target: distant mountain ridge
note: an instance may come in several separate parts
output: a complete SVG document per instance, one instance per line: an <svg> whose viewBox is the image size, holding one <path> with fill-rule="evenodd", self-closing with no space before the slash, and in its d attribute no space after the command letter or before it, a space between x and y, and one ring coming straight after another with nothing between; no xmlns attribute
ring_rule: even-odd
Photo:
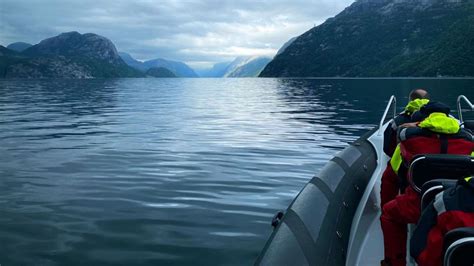
<svg viewBox="0 0 474 266"><path fill-rule="evenodd" d="M15 51L1 45L0 46L0 56L18 56L19 54L19 53Z"/></svg>
<svg viewBox="0 0 474 266"><path fill-rule="evenodd" d="M149 76L162 77L199 77L193 69L184 63L160 58L149 60L144 62L134 59L130 54L118 52L113 42L102 36L92 33L81 34L75 31L63 33L46 39L34 45L22 42L13 43L9 45L10 49L0 45L0 77L15 78L97 78L120 77L145 77ZM253 57L238 57L231 62L218 63L213 68L203 72L204 76L221 77L256 77L271 59L267 57L255 56Z"/></svg>
<svg viewBox="0 0 474 266"><path fill-rule="evenodd" d="M143 72L146 72L147 68L142 64L144 63L133 58L130 54L123 52L118 52L119 55L125 63L131 67L132 67Z"/></svg>
<svg viewBox="0 0 474 266"><path fill-rule="evenodd" d="M0 77L19 78L86 78L109 77L140 77L144 75L138 71L128 66L119 56L113 43L105 37L91 33L81 34L77 32L68 32L44 40L16 54L2 52L0 59Z"/></svg>
<svg viewBox="0 0 474 266"><path fill-rule="evenodd" d="M201 76L206 77L257 77L267 63L271 61L271 58L263 56L243 56L235 58L232 62L224 62L215 64L211 69L203 70L201 72Z"/></svg>
<svg viewBox="0 0 474 266"><path fill-rule="evenodd" d="M167 69L172 72L175 76L180 77L199 77L194 70L183 62L169 60L160 58L156 59L153 59L142 62L135 59L129 54L124 52L119 52L120 57L130 66L143 72L147 72L150 68L163 68Z"/></svg>
<svg viewBox="0 0 474 266"><path fill-rule="evenodd" d="M169 70L179 77L198 77L198 76L194 71L194 70L184 63L182 62L174 61L160 58L156 59L148 60L142 63L149 69L154 67L156 68L160 67L165 68Z"/></svg>
<svg viewBox="0 0 474 266"><path fill-rule="evenodd" d="M14 42L16 43L12 43L7 46L8 49L13 50L17 52L21 52L34 45L28 43L22 42Z"/></svg>
<svg viewBox="0 0 474 266"><path fill-rule="evenodd" d="M214 78L220 77L224 77L225 74L229 65L233 62L231 61L227 61L229 62L223 62L217 63L212 66L212 68L206 69L201 70L198 72L199 76L204 77L216 77Z"/></svg>
<svg viewBox="0 0 474 266"><path fill-rule="evenodd" d="M170 70L163 67L151 67L153 68L148 69L145 74L148 76L160 78L173 78L177 77L174 73L170 71Z"/></svg>
<svg viewBox="0 0 474 266"><path fill-rule="evenodd" d="M339 76L343 77L414 76L474 76L474 46L472 42L474 37L474 3L469 0L358 0L335 17L299 36L267 65L259 76L266 77L328 77Z"/></svg>
<svg viewBox="0 0 474 266"><path fill-rule="evenodd" d="M250 57L237 57L228 67L224 77L257 77L265 66L272 60L268 57L258 56L252 56Z"/></svg>

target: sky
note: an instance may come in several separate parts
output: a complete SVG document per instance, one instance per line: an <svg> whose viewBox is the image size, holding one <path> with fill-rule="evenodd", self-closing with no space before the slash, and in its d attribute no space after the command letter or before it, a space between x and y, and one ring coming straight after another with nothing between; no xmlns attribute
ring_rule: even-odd
<svg viewBox="0 0 474 266"><path fill-rule="evenodd" d="M111 39L119 51L130 53L134 57L140 60L159 58L182 61L197 69L207 68L218 62L230 61L238 56L273 56L284 43L293 37L300 35L315 26L334 16L355 0L243 0L239 1L221 0L105 0L0 0L0 44L5 46L13 42L20 41L36 44L43 39L57 35L63 32L76 31L83 33L93 32Z"/></svg>

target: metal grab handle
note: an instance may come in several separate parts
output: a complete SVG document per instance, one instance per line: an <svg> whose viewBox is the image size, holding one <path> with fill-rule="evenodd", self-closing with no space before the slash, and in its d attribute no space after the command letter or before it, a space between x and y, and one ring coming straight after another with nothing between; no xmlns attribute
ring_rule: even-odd
<svg viewBox="0 0 474 266"><path fill-rule="evenodd" d="M388 103L385 109L385 111L380 121L379 125L379 129L377 135L379 135L379 137L382 133L381 130L383 126L383 124L387 116L391 106L392 106L393 103L393 107L394 105L393 112L393 119L396 115L396 98L393 94L390 98Z"/></svg>
<svg viewBox="0 0 474 266"><path fill-rule="evenodd" d="M469 100L466 96L463 95L459 95L457 99L457 104L459 120L460 120L461 124L463 123L462 113L461 104L461 100L464 100L470 107L472 112L473 110L474 112L474 106Z"/></svg>

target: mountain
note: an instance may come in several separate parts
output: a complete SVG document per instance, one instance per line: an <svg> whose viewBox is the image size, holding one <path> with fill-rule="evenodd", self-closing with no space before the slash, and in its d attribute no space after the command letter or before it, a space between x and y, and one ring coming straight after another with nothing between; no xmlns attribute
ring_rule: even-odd
<svg viewBox="0 0 474 266"><path fill-rule="evenodd" d="M222 77L225 75L227 68L232 62L233 61L228 61L230 62L223 62L214 64L212 68L208 69L200 70L198 73L200 77Z"/></svg>
<svg viewBox="0 0 474 266"><path fill-rule="evenodd" d="M143 62L139 61L134 58L129 54L124 52L119 52L118 54L127 65L143 72L146 72L148 67L144 66Z"/></svg>
<svg viewBox="0 0 474 266"><path fill-rule="evenodd" d="M154 67L152 68L151 68L146 71L146 75L148 76L160 78L172 78L177 77L174 73L167 69L163 67Z"/></svg>
<svg viewBox="0 0 474 266"><path fill-rule="evenodd" d="M155 67L162 67L167 69L171 71L178 77L198 77L198 76L194 71L194 70L184 63L182 62L168 60L160 58L156 59L154 59L143 62L143 65L148 69Z"/></svg>
<svg viewBox="0 0 474 266"><path fill-rule="evenodd" d="M287 47L291 45L296 39L298 37L294 37L292 38L285 43L284 43L282 47L278 50L276 55L278 55L285 51Z"/></svg>
<svg viewBox="0 0 474 266"><path fill-rule="evenodd" d="M236 58L230 62L223 62L215 64L212 68L208 69L200 70L199 74L202 77L257 77L266 64L272 60L268 57L258 56L242 56Z"/></svg>
<svg viewBox="0 0 474 266"><path fill-rule="evenodd" d="M272 59L268 57L256 56L251 57L238 57L226 68L226 72L223 77L257 77L264 68Z"/></svg>
<svg viewBox="0 0 474 266"><path fill-rule="evenodd" d="M60 35L46 39L35 45L23 51L22 53L29 56L60 56L83 57L96 59L110 63L110 64L123 65L124 63L120 57L113 43L108 39L102 36L91 33L81 34L75 31L60 34Z"/></svg>
<svg viewBox="0 0 474 266"><path fill-rule="evenodd" d="M129 54L124 52L120 52L119 55L124 60L126 64L132 67L145 73L152 68L164 68L171 71L175 76L180 77L198 77L194 70L184 63L182 62L167 60L162 58L149 60L144 62L139 61L135 59Z"/></svg>
<svg viewBox="0 0 474 266"><path fill-rule="evenodd" d="M342 76L347 77L372 76L474 76L474 3L469 0L358 0L336 16L296 38L283 52L277 55L265 68L259 76L266 77L315 77Z"/></svg>
<svg viewBox="0 0 474 266"><path fill-rule="evenodd" d="M0 46L0 56L18 56L19 54L19 53L13 50L8 48L1 45Z"/></svg>
<svg viewBox="0 0 474 266"><path fill-rule="evenodd" d="M20 56L18 52L9 49L1 45L0 46L0 78L5 76L6 70L9 65L13 62L17 61L19 56Z"/></svg>
<svg viewBox="0 0 474 266"><path fill-rule="evenodd" d="M90 78L94 78L94 72L85 64L79 63L74 60L63 57L52 58L38 57L36 58L18 58L9 62L6 66L0 68L1 72L5 78L69 78L73 79ZM0 57L0 67L3 61ZM11 58L6 59L11 61Z"/></svg>
<svg viewBox="0 0 474 266"><path fill-rule="evenodd" d="M44 40L39 43L28 48L15 56L9 55L0 56L0 77L23 78L76 78L121 77L139 77L144 76L142 73L130 67L120 58L114 45L111 41L104 37L91 33L81 34L77 32L68 32Z"/></svg>
<svg viewBox="0 0 474 266"><path fill-rule="evenodd" d="M21 52L32 46L33 45L28 43L22 42L14 42L16 43L12 43L7 46L8 49L13 50L17 52Z"/></svg>

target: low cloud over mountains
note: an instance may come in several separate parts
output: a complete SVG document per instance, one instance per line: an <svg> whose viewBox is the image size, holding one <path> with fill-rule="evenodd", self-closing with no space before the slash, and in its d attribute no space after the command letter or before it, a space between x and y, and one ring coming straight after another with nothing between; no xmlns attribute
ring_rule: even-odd
<svg viewBox="0 0 474 266"><path fill-rule="evenodd" d="M0 7L2 11L2 29L0 33L0 44L4 45L18 41L37 43L41 40L67 31L93 32L113 40L118 50L130 52L136 59L145 60L161 57L182 61L194 68L207 68L218 62L230 61L239 56L251 56L260 55L273 56L289 37L299 35L315 25L336 14L354 0L319 0L309 1L299 0L290 2L281 0L249 1L251 0L235 1L198 0L180 1L167 0L161 1L139 1L113 0L97 1L93 0L75 1L56 1L52 0L38 1L16 0L1 0ZM6 12L13 9L16 12Z"/></svg>

